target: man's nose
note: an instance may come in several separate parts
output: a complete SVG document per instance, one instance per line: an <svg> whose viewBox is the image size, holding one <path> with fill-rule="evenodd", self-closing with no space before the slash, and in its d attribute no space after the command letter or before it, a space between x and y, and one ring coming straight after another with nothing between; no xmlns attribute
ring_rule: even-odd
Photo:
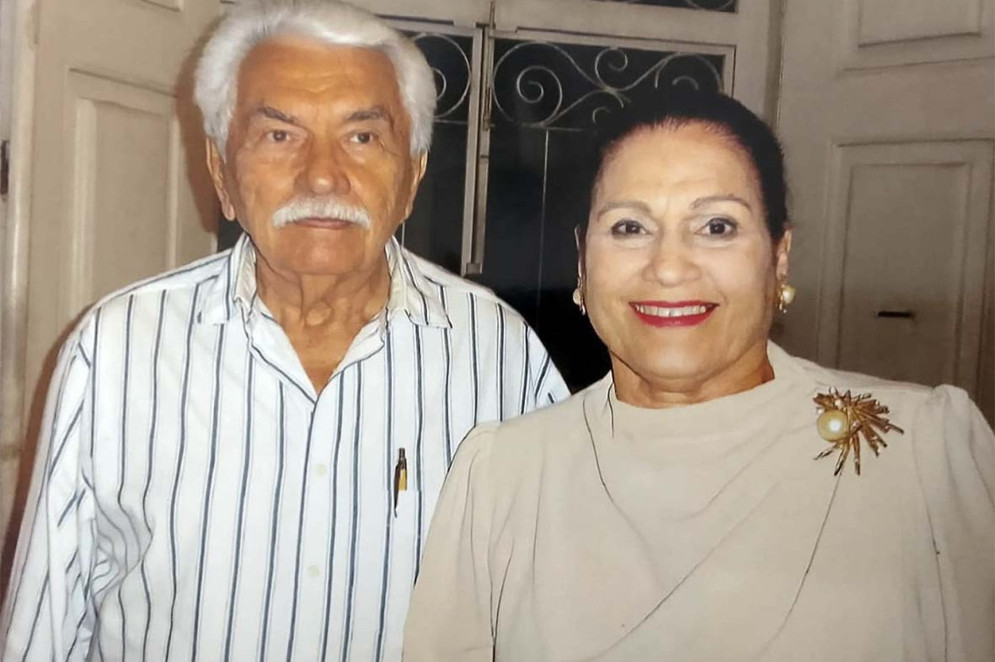
<svg viewBox="0 0 995 662"><path fill-rule="evenodd" d="M347 170L344 163L344 155L333 146L313 145L308 153L306 166L304 172L307 188L310 193L317 195L335 194L340 195L349 193L351 188Z"/></svg>

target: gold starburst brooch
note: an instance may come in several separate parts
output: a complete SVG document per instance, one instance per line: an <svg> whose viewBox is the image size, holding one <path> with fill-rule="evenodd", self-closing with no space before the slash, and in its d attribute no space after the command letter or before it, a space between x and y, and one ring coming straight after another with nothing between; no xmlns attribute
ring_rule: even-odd
<svg viewBox="0 0 995 662"><path fill-rule="evenodd" d="M839 454L833 475L838 475L842 469L847 458L852 452L856 474L860 476L861 466L861 438L865 441L877 457L882 447L888 447L882 436L893 429L904 435L903 430L889 421L884 415L889 413L888 407L882 405L868 394L860 394L853 396L849 390L842 395L835 389L830 389L828 393L819 393L813 399L818 409L817 429L821 437L833 445L817 455L816 460L823 458L838 450Z"/></svg>

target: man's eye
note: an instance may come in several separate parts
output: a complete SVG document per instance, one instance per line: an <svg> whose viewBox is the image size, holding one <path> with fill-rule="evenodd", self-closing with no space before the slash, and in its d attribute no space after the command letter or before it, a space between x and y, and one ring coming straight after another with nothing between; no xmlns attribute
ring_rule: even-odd
<svg viewBox="0 0 995 662"><path fill-rule="evenodd" d="M735 233L736 225L733 221L723 218L713 218L708 220L699 233L710 236L730 236Z"/></svg>
<svg viewBox="0 0 995 662"><path fill-rule="evenodd" d="M281 143L286 142L290 137L288 132L285 130L276 129L268 132L268 137L272 142Z"/></svg>
<svg viewBox="0 0 995 662"><path fill-rule="evenodd" d="M369 132L362 132L354 134L351 138L353 142L364 145L369 144L373 139L373 134Z"/></svg>
<svg viewBox="0 0 995 662"><path fill-rule="evenodd" d="M629 219L625 219L615 223L611 227L611 231L613 235L619 235L623 236L640 234L644 233L644 229L642 225L636 221Z"/></svg>

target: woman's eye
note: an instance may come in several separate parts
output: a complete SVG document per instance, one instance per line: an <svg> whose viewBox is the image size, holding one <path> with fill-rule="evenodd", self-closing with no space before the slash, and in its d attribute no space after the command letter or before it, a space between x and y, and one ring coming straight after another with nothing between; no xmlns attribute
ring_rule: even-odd
<svg viewBox="0 0 995 662"><path fill-rule="evenodd" d="M736 224L728 219L720 218L713 218L708 220L701 230L701 234L712 236L730 236L735 233L736 228Z"/></svg>
<svg viewBox="0 0 995 662"><path fill-rule="evenodd" d="M281 143L286 142L290 137L288 131L278 129L268 132L268 137L272 142Z"/></svg>
<svg viewBox="0 0 995 662"><path fill-rule="evenodd" d="M352 141L359 144L365 145L370 143L373 139L373 134L368 132L361 132L353 135L352 137Z"/></svg>
<svg viewBox="0 0 995 662"><path fill-rule="evenodd" d="M624 236L631 235L635 235L644 233L644 229L642 225L636 221L630 219L626 219L617 222L611 226L611 234Z"/></svg>

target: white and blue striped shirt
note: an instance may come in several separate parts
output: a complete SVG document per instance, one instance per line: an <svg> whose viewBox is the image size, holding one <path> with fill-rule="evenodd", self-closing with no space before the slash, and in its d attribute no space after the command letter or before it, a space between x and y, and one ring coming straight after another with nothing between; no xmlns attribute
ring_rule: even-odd
<svg viewBox="0 0 995 662"><path fill-rule="evenodd" d="M113 294L88 313L63 348L49 396L28 512L22 530L3 622L2 660L238 660L398 660L406 609L435 501L457 444L476 423L515 416L567 396L567 390L539 339L518 314L482 288L453 276L391 243L387 249L392 285L385 309L361 330L324 389L317 395L284 332L257 296L253 245L244 236L233 249ZM401 448L408 459L408 484L393 505L394 468Z"/></svg>

